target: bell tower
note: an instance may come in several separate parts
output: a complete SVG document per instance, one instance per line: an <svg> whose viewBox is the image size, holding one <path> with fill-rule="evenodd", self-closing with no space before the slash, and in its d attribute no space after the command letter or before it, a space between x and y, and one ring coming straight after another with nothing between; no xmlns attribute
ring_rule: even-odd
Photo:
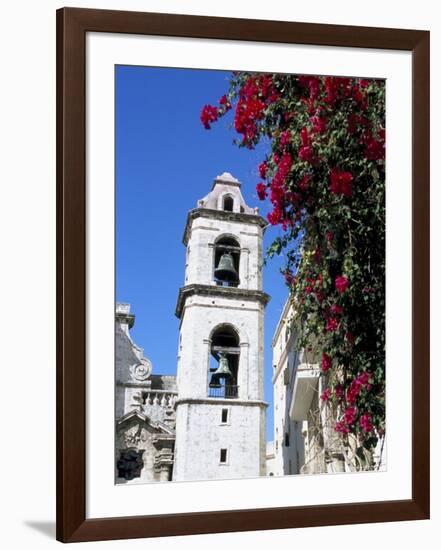
<svg viewBox="0 0 441 550"><path fill-rule="evenodd" d="M180 321L180 330L177 374L178 396L176 403L176 438L173 480L230 479L265 475L265 415L267 405L264 401L264 350L263 346L264 312L269 296L262 291L262 247L263 233L266 222L255 209L246 206L240 190L240 182L227 172L215 179L211 192L197 203L197 207L189 212L183 239L186 250L185 280L178 297L176 314Z"/></svg>

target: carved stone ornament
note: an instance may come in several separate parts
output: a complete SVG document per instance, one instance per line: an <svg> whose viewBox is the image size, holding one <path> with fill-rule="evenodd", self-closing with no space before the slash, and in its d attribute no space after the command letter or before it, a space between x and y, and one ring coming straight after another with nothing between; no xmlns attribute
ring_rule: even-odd
<svg viewBox="0 0 441 550"><path fill-rule="evenodd" d="M152 364L148 359L144 358L140 360L140 363L135 364L130 367L130 372L133 379L137 381L144 381L148 379L152 371Z"/></svg>

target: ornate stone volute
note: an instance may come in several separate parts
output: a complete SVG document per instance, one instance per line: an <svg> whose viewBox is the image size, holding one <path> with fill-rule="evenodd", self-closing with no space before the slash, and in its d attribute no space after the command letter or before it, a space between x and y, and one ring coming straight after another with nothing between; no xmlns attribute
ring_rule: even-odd
<svg viewBox="0 0 441 550"><path fill-rule="evenodd" d="M129 369L132 379L137 382L143 382L147 381L151 374L152 370L152 364L150 360L144 357L137 363L131 365Z"/></svg>

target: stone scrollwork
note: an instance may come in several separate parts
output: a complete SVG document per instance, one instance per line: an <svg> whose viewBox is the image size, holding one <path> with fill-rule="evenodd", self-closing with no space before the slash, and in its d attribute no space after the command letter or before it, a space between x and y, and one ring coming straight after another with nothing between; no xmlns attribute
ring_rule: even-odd
<svg viewBox="0 0 441 550"><path fill-rule="evenodd" d="M146 440L146 436L143 432L141 426L136 426L129 430L125 433L124 436L125 443L127 447L131 447L138 448L140 444L143 444Z"/></svg>
<svg viewBox="0 0 441 550"><path fill-rule="evenodd" d="M143 381L147 380L150 376L152 371L152 363L146 358L142 358L139 363L134 364L130 368L130 372L133 379L137 381Z"/></svg>

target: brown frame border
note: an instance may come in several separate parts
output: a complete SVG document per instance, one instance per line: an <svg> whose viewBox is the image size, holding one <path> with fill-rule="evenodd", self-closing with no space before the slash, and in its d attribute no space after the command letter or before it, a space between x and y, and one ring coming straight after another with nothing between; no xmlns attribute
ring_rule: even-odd
<svg viewBox="0 0 441 550"><path fill-rule="evenodd" d="M57 11L57 539L63 542L101 540L330 525L424 519L429 519L429 218L429 31L361 27L134 12L63 8ZM413 73L412 262L412 295L413 317L412 335L413 403L412 469L412 500L260 509L96 519L86 519L85 407L86 297L85 272L85 235L85 37L87 31L237 40L405 50L412 52Z"/></svg>

